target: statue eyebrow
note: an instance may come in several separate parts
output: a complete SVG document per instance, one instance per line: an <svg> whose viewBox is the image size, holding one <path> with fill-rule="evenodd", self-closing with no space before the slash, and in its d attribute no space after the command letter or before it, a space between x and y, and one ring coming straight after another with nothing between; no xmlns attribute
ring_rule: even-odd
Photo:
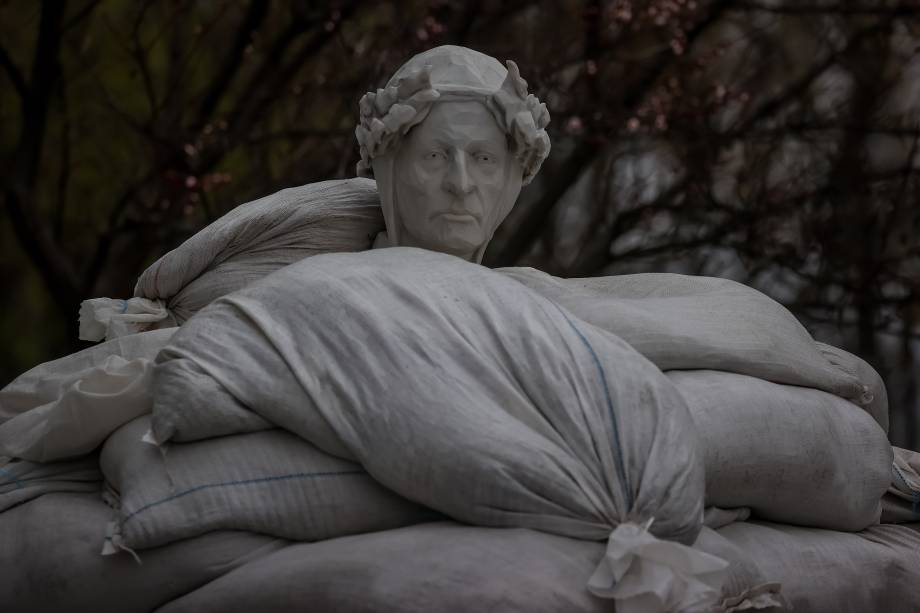
<svg viewBox="0 0 920 613"><path fill-rule="evenodd" d="M431 142L432 145L445 149L450 149L456 147L460 147L465 149L476 148L482 148L491 151L501 151L501 145L503 143L507 147L507 142L503 138L500 144L495 141L487 139L473 139L459 145L455 142L448 142L440 138L434 137Z"/></svg>

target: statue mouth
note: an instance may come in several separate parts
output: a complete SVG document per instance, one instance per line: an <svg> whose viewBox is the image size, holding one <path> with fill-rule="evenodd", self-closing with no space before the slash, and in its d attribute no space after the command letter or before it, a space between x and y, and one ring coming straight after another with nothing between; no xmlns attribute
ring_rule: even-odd
<svg viewBox="0 0 920 613"><path fill-rule="evenodd" d="M467 213L445 212L435 216L451 223L478 223L478 218L471 214Z"/></svg>

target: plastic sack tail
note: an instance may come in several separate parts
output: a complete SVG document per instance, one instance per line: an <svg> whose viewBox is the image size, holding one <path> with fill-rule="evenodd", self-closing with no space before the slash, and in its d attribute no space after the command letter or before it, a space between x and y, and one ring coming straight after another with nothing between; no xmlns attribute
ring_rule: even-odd
<svg viewBox="0 0 920 613"><path fill-rule="evenodd" d="M176 325L176 321L162 300L153 300L136 297L128 300L105 298L98 298L82 301L79 313L79 339L90 341L108 340L153 329ZM160 324L166 320L166 324Z"/></svg>
<svg viewBox="0 0 920 613"><path fill-rule="evenodd" d="M707 610L720 601L720 589L727 576L729 564L723 559L676 542L660 540L648 531L651 521L642 526L627 521L614 529L609 537L606 553L588 583L588 590L596 596L615 600L617 613L681 613Z"/></svg>
<svg viewBox="0 0 920 613"><path fill-rule="evenodd" d="M131 555L134 560L138 565L142 565L142 561L136 552L124 544L121 532L121 526L117 520L113 520L107 523L105 540L101 552L101 556L109 556L118 554L120 552L125 552Z"/></svg>

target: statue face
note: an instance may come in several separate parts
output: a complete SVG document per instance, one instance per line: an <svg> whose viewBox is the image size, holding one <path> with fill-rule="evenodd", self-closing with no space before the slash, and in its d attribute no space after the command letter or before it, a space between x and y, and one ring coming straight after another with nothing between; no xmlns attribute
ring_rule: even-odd
<svg viewBox="0 0 920 613"><path fill-rule="evenodd" d="M396 199L396 211L401 224L400 245L415 246L472 259L475 252L487 242L508 211L502 210L503 195L513 172L522 172L508 147L506 135L500 130L490 112L478 101L436 103L427 118L405 136L396 155L393 175Z"/></svg>

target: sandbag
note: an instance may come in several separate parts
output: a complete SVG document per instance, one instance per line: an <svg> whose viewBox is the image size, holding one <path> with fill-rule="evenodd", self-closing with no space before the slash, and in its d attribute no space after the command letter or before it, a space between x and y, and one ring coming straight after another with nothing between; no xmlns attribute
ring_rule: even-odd
<svg viewBox="0 0 920 613"><path fill-rule="evenodd" d="M327 455L309 443L285 431L276 429L169 446L165 451L141 440L151 423L147 415L124 425L106 441L99 461L119 512L110 535L116 548L144 549L222 529L244 530L298 540L313 541L348 534L382 530L431 520L438 515L399 497L372 480L361 466Z"/></svg>
<svg viewBox="0 0 920 613"><path fill-rule="evenodd" d="M231 613L238 612L285 613L292 610L345 611L352 613L445 613L477 611L519 611L531 613L610 613L610 602L594 597L583 586L603 552L603 545L526 530L468 527L446 521L379 533L342 538L321 543L293 545L239 569L163 607L157 613ZM749 556L711 530L703 530L694 546L732 560L732 571L721 600L709 613L752 611L773 612L783 610L777 585L766 581Z"/></svg>
<svg viewBox="0 0 920 613"><path fill-rule="evenodd" d="M152 404L151 390L153 358L171 337L174 330L159 330L122 337L39 366L22 375L0 392L1 410L10 416L0 424L0 455L26 459L36 462L48 462L81 456L94 450L118 427L139 416L150 412Z"/></svg>
<svg viewBox="0 0 920 613"><path fill-rule="evenodd" d="M915 613L920 602L920 533L905 525L877 525L856 534L762 522L740 522L721 528L718 532L755 559L763 575L781 582L783 595L794 610L812 613Z"/></svg>
<svg viewBox="0 0 920 613"><path fill-rule="evenodd" d="M237 207L197 233L178 247L163 256L142 273L136 285L134 295L141 298L163 300L179 325L217 297L241 288L277 269L306 257L322 253L364 250L370 248L376 234L384 228L375 181L367 179L357 179L327 181L289 188Z"/></svg>
<svg viewBox="0 0 920 613"><path fill-rule="evenodd" d="M817 388L851 400L863 406L872 402L868 382L830 362L798 320L782 305L754 289L727 279L663 273L653 273L571 279L560 279L531 268L504 268L499 271L564 307L581 319L618 335L663 370L706 369L734 372L781 383Z"/></svg>
<svg viewBox="0 0 920 613"><path fill-rule="evenodd" d="M291 265L236 293L217 300L184 325L158 358L152 426L155 441L189 440L274 424L297 434L328 453L361 463L374 479L403 496L471 524L526 527L589 540L613 539L622 523L648 522L654 535L689 544L700 530L703 488L701 459L697 454L694 430L680 393L656 367L615 336L583 322L511 279L454 257L417 249L395 248L371 252L316 256Z"/></svg>
<svg viewBox="0 0 920 613"><path fill-rule="evenodd" d="M88 372L103 364L110 356L118 356L127 360L141 359L152 360L173 334L174 328L130 335L111 340L49 362L43 363L20 375L0 391L0 424L17 415L59 400L66 390L82 379Z"/></svg>
<svg viewBox="0 0 920 613"><path fill-rule="evenodd" d="M703 370L699 371L671 371L667 373L684 397L699 434L706 472L706 503L722 507L750 507L755 515L775 521L841 530L857 531L877 523L881 512L881 499L891 481L892 450L885 433L872 417L848 401L818 390L778 384L738 374Z"/></svg>
<svg viewBox="0 0 920 613"><path fill-rule="evenodd" d="M215 532L168 546L144 551L140 565L129 555L105 557L99 555L99 545L112 512L99 498L98 493L88 494L48 494L0 514L0 568L4 572L0 585L0 604L4 613L31 613L90 612L146 613L247 563L284 547L286 541L244 532Z"/></svg>

